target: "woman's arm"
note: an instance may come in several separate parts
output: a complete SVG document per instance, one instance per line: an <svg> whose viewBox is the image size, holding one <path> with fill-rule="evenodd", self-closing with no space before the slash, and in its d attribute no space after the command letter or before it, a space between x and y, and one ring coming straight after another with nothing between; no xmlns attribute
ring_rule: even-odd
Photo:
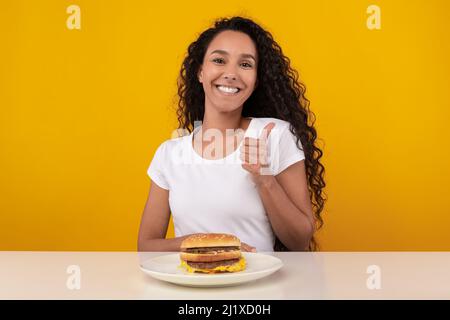
<svg viewBox="0 0 450 320"><path fill-rule="evenodd" d="M258 139L246 137L241 148L241 153L240 157L243 162L242 167L250 173L256 186L273 229L280 241L289 249L295 251L303 251L308 249L312 237L315 230L314 218L307 183L304 161L299 161L295 163L276 176L263 174L263 169L269 168L267 145L267 140L272 130L275 126L274 121L265 126L261 135Z"/></svg>
<svg viewBox="0 0 450 320"><path fill-rule="evenodd" d="M275 177L270 175L265 176L261 176L256 180L257 189L261 198L275 233L282 243L291 250L296 251L302 251L307 250L314 232L314 219L306 178L304 161L299 161L292 165Z"/></svg>
<svg viewBox="0 0 450 320"><path fill-rule="evenodd" d="M146 204L142 215L139 232L138 241L138 251L179 251L181 243L187 236L169 239L165 239L170 217L169 196L169 191L160 187L152 181Z"/></svg>
<svg viewBox="0 0 450 320"><path fill-rule="evenodd" d="M138 247L138 251L143 251L147 252L152 251L160 251L158 252L170 251L179 252L181 243L188 236L179 237L168 239L144 239L139 241Z"/></svg>

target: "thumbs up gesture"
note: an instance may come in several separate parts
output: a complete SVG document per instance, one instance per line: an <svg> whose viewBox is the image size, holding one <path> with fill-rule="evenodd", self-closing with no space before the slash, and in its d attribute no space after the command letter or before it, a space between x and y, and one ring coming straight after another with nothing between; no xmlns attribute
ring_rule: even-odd
<svg viewBox="0 0 450 320"><path fill-rule="evenodd" d="M240 149L240 159L243 161L242 166L243 168L252 174L252 178L257 184L261 178L261 176L270 174L268 169L269 165L268 158L267 141L271 131L275 127L275 123L271 122L265 126L260 137L258 139L247 137L244 140L244 142Z"/></svg>

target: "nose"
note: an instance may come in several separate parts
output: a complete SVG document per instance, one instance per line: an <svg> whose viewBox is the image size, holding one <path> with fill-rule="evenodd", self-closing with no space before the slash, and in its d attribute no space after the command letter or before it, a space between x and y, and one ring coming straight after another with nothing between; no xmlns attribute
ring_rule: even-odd
<svg viewBox="0 0 450 320"><path fill-rule="evenodd" d="M224 78L227 80L236 80L236 76L232 74L227 74L229 75L225 75Z"/></svg>

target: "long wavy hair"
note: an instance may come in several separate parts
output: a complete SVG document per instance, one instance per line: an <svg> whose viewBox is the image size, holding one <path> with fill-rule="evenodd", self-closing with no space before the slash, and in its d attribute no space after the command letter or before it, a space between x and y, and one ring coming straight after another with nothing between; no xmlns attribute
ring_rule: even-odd
<svg viewBox="0 0 450 320"><path fill-rule="evenodd" d="M178 80L178 106L177 113L179 128L190 133L195 127L194 121L203 121L205 109L205 95L202 85L198 80L198 71L203 62L204 56L210 43L216 35L225 30L231 30L246 33L254 42L259 56L257 70L258 85L249 98L245 101L242 112L242 117L269 117L281 119L290 123L290 131L296 136L297 147L305 153L305 165L309 192L315 219L315 230L320 229L323 224L322 213L326 199L323 190L325 186L324 175L324 166L319 162L324 152L316 145L317 133L314 127L315 116L309 109L310 102L305 96L306 86L299 81L298 72L290 66L290 60L283 53L281 48L275 41L270 33L251 20L243 17L233 17L218 19L212 27L201 33L197 40L189 45L187 54L182 64ZM274 248L275 251L290 251L276 236ZM309 245L309 251L318 251L318 244L313 235Z"/></svg>

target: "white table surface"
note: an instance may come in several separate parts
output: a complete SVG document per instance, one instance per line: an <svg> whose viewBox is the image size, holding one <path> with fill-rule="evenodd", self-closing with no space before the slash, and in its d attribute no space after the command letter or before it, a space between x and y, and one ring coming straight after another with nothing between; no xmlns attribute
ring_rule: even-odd
<svg viewBox="0 0 450 320"><path fill-rule="evenodd" d="M217 288L197 288L185 287L156 280L142 272L139 267L140 262L153 257L171 253L103 252L48 252L0 251L0 299L105 299L206 300L222 299L226 300L309 299L450 299L450 252L373 252L269 253L281 259L284 265L279 271L265 278L237 286ZM71 275L67 271L70 265L78 265L80 272L80 289L69 289L66 284ZM368 273L372 264L379 270L381 289L368 289L367 280L374 275Z"/></svg>

